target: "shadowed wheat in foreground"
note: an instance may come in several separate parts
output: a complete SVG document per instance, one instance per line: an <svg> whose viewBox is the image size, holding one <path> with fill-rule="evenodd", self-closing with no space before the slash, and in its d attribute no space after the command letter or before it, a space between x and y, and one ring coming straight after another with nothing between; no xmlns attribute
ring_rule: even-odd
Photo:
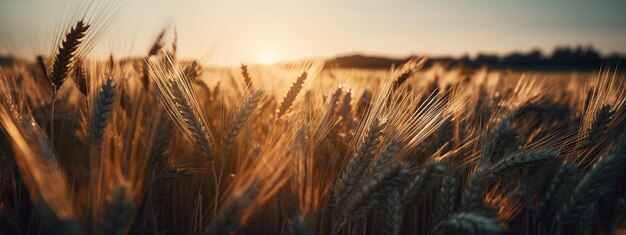
<svg viewBox="0 0 626 235"><path fill-rule="evenodd" d="M0 234L442 234L601 234L624 233L626 225L626 146L625 131L626 85L621 74L607 69L577 77L562 74L545 78L538 74L526 76L481 70L471 72L435 65L424 69L425 58L415 58L388 71L324 69L318 60L287 66L243 66L239 68L202 69L200 63L176 60L176 44L164 41L163 31L142 59L93 60L85 55L96 40L89 21L82 20L69 27L53 55L37 56L36 63L18 62L0 71L0 121L2 128L0 155Z"/></svg>

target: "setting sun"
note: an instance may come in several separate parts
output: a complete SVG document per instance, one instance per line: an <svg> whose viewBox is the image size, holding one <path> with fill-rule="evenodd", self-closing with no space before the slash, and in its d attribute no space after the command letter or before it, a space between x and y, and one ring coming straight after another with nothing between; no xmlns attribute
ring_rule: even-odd
<svg viewBox="0 0 626 235"><path fill-rule="evenodd" d="M262 63L268 65L272 65L276 63L278 58L278 57L275 52L271 50L267 50L263 52L260 59Z"/></svg>
<svg viewBox="0 0 626 235"><path fill-rule="evenodd" d="M140 235L144 234L255 235L436 235L459 234L509 235L626 234L626 26L626 0L425 1L405 0L271 0L267 1L129 0L0 0L0 234Z"/></svg>

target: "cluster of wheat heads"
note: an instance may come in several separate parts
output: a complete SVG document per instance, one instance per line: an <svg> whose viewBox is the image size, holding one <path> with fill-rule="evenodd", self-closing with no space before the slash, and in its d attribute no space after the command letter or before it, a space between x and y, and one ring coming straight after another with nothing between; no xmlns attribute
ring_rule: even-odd
<svg viewBox="0 0 626 235"><path fill-rule="evenodd" d="M626 150L624 109L626 87L619 74L606 71L586 78L513 76L482 70L471 73L436 66L422 70L425 59L414 59L389 72L325 69L317 62L271 68L242 66L235 69L202 69L199 63L178 61L175 56L175 45L167 44L161 32L143 59L99 61L87 58L80 49L83 38L89 36L90 22L79 21L65 33L56 53L48 60L40 55L34 64L19 62L0 71L0 121L2 129L0 155L0 232L4 234L469 234L554 234L591 233L608 234L624 231Z"/></svg>

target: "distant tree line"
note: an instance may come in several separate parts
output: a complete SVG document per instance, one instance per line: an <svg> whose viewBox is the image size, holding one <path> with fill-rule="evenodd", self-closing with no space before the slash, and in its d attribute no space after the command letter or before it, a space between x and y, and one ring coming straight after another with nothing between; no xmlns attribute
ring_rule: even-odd
<svg viewBox="0 0 626 235"><path fill-rule="evenodd" d="M626 57L616 54L611 55L604 57L594 48L591 46L584 47L580 45L574 48L568 47L557 47L552 54L548 56L538 49L525 53L519 52L512 53L501 56L490 54L479 54L473 60L466 56L459 59L456 62L473 67L482 66L487 66L491 68L511 68L530 69L534 68L539 69L596 69L604 65L614 65L619 64L625 61Z"/></svg>
<svg viewBox="0 0 626 235"><path fill-rule="evenodd" d="M431 57L427 66L437 63L449 66L463 66L472 68L476 68L484 66L497 69L515 69L560 70L596 70L603 66L614 66L626 62L626 57L618 54L613 54L606 56L602 56L596 49L591 46L583 47L584 46L570 47L556 47L552 54L546 55L540 50L536 49L528 52L516 52L503 55L481 53L472 58L468 55L460 57ZM326 62L326 68L377 68L384 69L388 68L394 64L399 65L412 57L398 59L359 55L350 55L346 56L337 57Z"/></svg>

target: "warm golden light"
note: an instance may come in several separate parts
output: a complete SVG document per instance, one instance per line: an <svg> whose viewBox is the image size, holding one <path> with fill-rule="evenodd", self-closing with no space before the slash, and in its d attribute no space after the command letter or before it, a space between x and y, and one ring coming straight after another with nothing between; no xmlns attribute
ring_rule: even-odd
<svg viewBox="0 0 626 235"><path fill-rule="evenodd" d="M0 0L0 234L250 234L370 235L383 234L626 234L626 17L626 0L566 1L478 1L344 0L336 1L162 0Z"/></svg>

